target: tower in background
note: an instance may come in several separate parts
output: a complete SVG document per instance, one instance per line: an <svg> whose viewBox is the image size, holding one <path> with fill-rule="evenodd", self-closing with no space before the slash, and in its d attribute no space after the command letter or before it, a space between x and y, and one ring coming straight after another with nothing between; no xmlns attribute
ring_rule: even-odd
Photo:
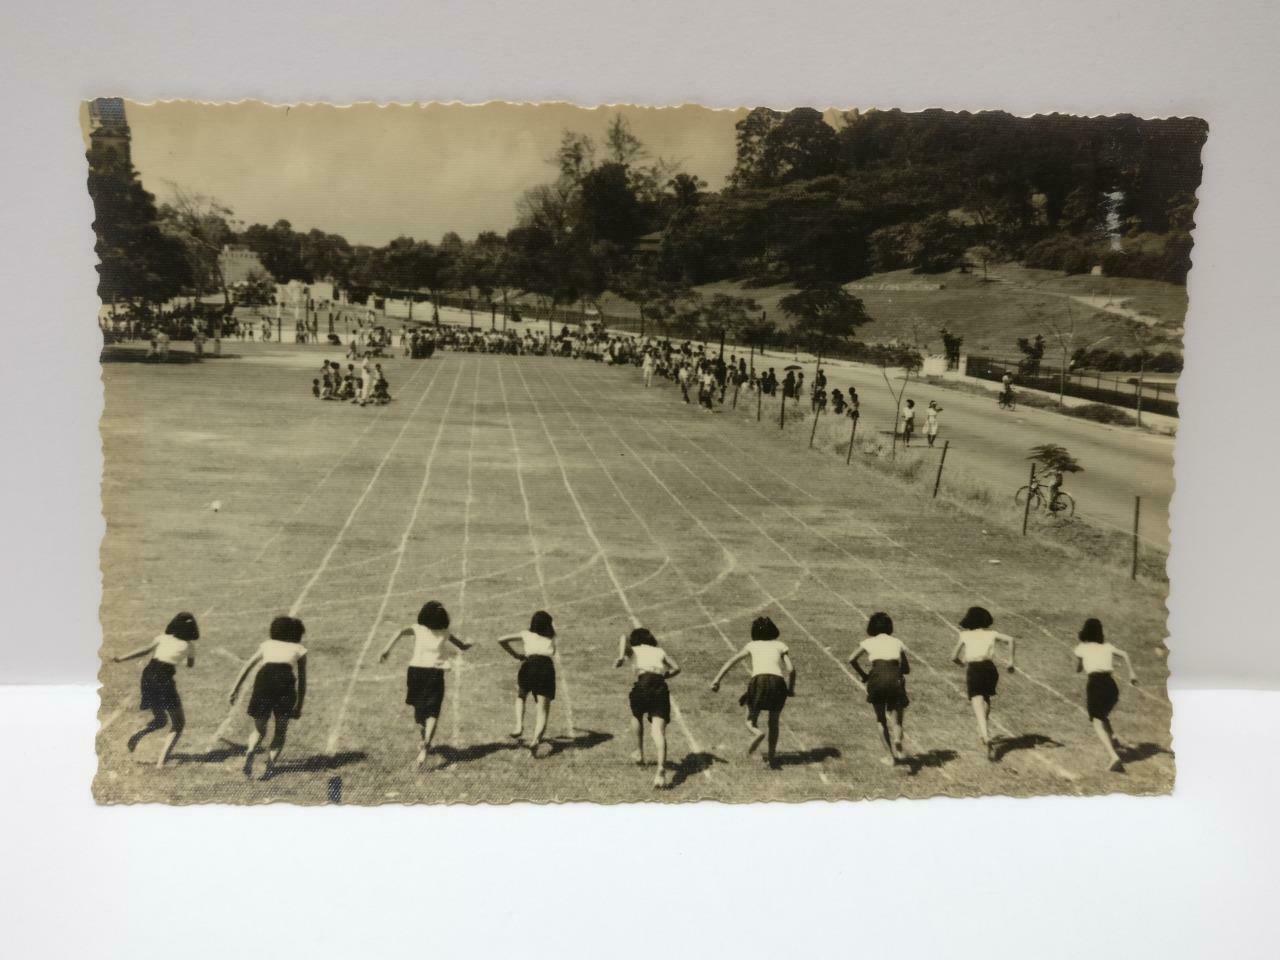
<svg viewBox="0 0 1280 960"><path fill-rule="evenodd" d="M89 130L91 159L98 163L117 161L131 163L131 134L126 118L124 101L120 98L98 98L89 102Z"/></svg>

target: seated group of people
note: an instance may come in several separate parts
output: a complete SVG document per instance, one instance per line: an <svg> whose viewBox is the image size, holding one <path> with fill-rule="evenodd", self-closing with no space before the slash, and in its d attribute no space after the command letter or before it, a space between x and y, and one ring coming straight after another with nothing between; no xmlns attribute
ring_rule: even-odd
<svg viewBox="0 0 1280 960"><path fill-rule="evenodd" d="M388 382L380 364L370 365L367 357L357 369L353 364L348 364L345 373L338 362L324 361L320 377L313 379L312 388L313 397L324 400L348 401L361 405L374 404L379 405L391 402Z"/></svg>

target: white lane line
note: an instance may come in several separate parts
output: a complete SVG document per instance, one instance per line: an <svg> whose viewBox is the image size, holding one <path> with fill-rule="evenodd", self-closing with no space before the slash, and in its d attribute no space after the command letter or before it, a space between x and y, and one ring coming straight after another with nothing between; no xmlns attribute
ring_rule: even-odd
<svg viewBox="0 0 1280 960"><path fill-rule="evenodd" d="M381 625L405 556L408 541L417 520L426 491L429 485L434 462L461 376L462 367L459 366L449 397L441 414L435 438L425 462L423 477L414 501L413 509L401 535L397 553L397 558L387 582L387 586L366 638L359 651L350 676L348 684L326 744L326 751L331 755L335 751L356 685L359 672Z"/></svg>
<svg viewBox="0 0 1280 960"><path fill-rule="evenodd" d="M471 541L470 528L472 506L474 499L473 475L475 438L480 379L480 363L475 362L475 380L471 405L471 423L468 440L464 510L463 539L461 553L461 569L459 587L458 617L461 623L466 623L467 586L470 578L469 567ZM455 744L461 742L462 716L463 657L453 657L455 668L453 680L449 685L452 694L451 703L452 736Z"/></svg>
<svg viewBox="0 0 1280 960"><path fill-rule="evenodd" d="M757 522L740 510L716 491L694 471L689 468L681 459L676 459L677 463L723 503L753 526L796 564L803 566L802 562L792 554ZM859 687L863 686L843 662L821 643L783 607L779 605L795 623L849 675ZM1059 776L1072 782L1079 778L1076 774L1033 751L1032 757ZM814 579L824 587L835 598L858 613L864 619L868 613L815 575ZM938 676L945 676L916 651L915 658ZM656 442L661 442L636 419L637 425ZM950 780L950 774L941 766L938 770ZM733 475L723 464L721 468ZM996 720L992 725L1001 726Z"/></svg>
<svg viewBox="0 0 1280 960"><path fill-rule="evenodd" d="M322 559L320 564L300 592L289 611L289 616L296 616L314 586L326 570L331 559L364 503L408 428L413 422L435 383L439 372L438 366L433 373L430 381L374 471Z"/></svg>
<svg viewBox="0 0 1280 960"><path fill-rule="evenodd" d="M438 376L439 368L437 367L411 412L406 418L400 430L388 446L387 450L333 541L321 562L290 608L290 615L295 615L302 605L311 589L328 566L329 562L355 517L407 429L431 391ZM223 739L227 728L233 721L237 711L234 705L229 707L227 715L209 739L210 746Z"/></svg>
<svg viewBox="0 0 1280 960"><path fill-rule="evenodd" d="M503 366L500 362L497 366L498 380L512 445L518 487L523 505L524 517L531 548L535 559L534 565L544 610L551 604L544 571L539 558L543 555L535 532L530 504L524 479L523 457L516 433L502 370ZM575 739L576 733L569 685L564 682L565 696L566 721L570 737ZM557 650L555 661L558 676L562 675L562 664ZM598 544L595 556L608 562Z"/></svg>
<svg viewBox="0 0 1280 960"><path fill-rule="evenodd" d="M741 484L750 489L764 501L771 503L820 539L845 555L866 571L883 582L893 591L912 602L919 608L932 614L954 632L956 628L918 593L906 589L899 583L888 577L843 545L833 540L823 532L783 505L773 503L765 493L710 453L703 452L705 456ZM1033 684L1043 689L1075 711L1087 716L1087 710L1075 701L1020 667L1018 673ZM976 592L980 598L1000 609L994 602ZM910 553L906 548L891 540L889 541ZM957 579L947 577L957 584L964 587ZM1055 639L1046 629L1045 634ZM946 576L944 570L938 572ZM1029 622L1029 618L1021 617Z"/></svg>
<svg viewBox="0 0 1280 960"><path fill-rule="evenodd" d="M966 583L928 559L920 555L858 515L853 515L853 519L864 528L918 561L927 569L968 592L998 612L1003 612L1032 626L1057 643L1068 647L1072 645L1053 633L1042 623L985 595L983 591ZM826 505L822 499L764 463L759 463L760 468L771 474L815 503ZM1136 693L1171 710L1171 701L1138 687ZM735 476L723 462L708 451L701 451L710 459ZM764 493L738 476L739 481L750 487L761 497L769 499ZM809 529L818 532L816 528L792 514L790 515ZM886 582L893 583L875 570L866 568ZM717 435L717 440L728 446L728 441ZM853 556L847 549L840 547L848 555Z"/></svg>
<svg viewBox="0 0 1280 960"><path fill-rule="evenodd" d="M517 370L530 396L530 401L554 454L564 485L570 496L589 536L603 556L603 565L634 628L641 625L619 580L606 551L587 515L568 477L564 459L547 425L546 420L530 388L521 368L517 366ZM704 750L690 729L676 700L673 696L671 700L673 715L686 740L696 753L703 754ZM712 770L708 767L701 772L705 778L712 779Z"/></svg>
<svg viewBox="0 0 1280 960"><path fill-rule="evenodd" d="M623 491L568 407L561 402L561 406L615 490L651 541L661 549L665 549L642 515ZM736 652L737 648L728 637L700 595L703 591L695 591L673 599L671 603L693 600L702 615L711 625L721 640L731 652ZM723 574L716 578L716 582L722 581L731 572L737 569L739 562L737 555L727 548L720 541L715 541L726 560ZM788 726L787 735L803 754L811 752L809 747ZM819 764L814 769L822 783L830 785L831 781ZM583 398L581 393L561 371L561 377L567 387ZM683 565L672 564L679 574ZM559 394L553 391L558 398Z"/></svg>

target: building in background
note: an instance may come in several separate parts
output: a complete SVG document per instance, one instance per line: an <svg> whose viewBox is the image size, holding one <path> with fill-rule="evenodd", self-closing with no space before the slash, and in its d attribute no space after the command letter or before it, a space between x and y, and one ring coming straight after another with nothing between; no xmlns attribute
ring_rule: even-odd
<svg viewBox="0 0 1280 960"><path fill-rule="evenodd" d="M89 102L89 131L91 162L100 164L116 160L131 164L131 134L126 118L124 101L120 98L98 98Z"/></svg>
<svg viewBox="0 0 1280 960"><path fill-rule="evenodd" d="M222 275L228 287L247 280L252 276L259 276L267 278L271 276L261 262L257 253L244 246L236 245L224 245L219 255L219 265Z"/></svg>

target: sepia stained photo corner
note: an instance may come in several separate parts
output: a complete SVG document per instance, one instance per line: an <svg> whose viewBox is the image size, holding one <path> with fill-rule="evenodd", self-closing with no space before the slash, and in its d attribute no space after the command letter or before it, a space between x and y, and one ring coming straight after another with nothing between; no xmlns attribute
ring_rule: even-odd
<svg viewBox="0 0 1280 960"><path fill-rule="evenodd" d="M94 795L100 803L338 804L767 801L1170 792L1174 783L1166 619L1169 514L1203 121L979 112L487 104L275 105L96 99L81 105L98 274L103 409L101 688Z"/></svg>

